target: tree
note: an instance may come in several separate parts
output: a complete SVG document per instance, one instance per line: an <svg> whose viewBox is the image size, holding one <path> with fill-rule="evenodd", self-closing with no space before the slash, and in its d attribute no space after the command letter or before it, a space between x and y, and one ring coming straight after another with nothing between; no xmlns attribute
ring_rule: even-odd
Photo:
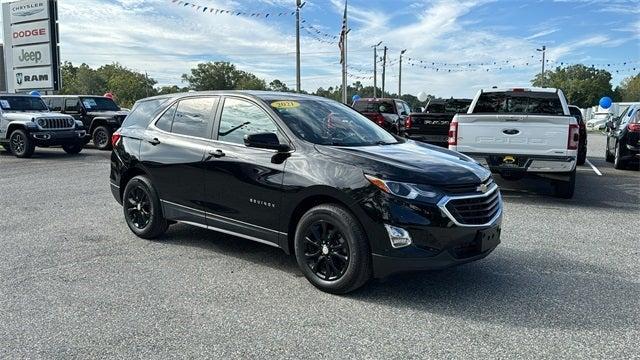
<svg viewBox="0 0 640 360"><path fill-rule="evenodd" d="M585 66L586 65L578 64L564 68L558 67L554 70L549 71L544 73L544 79L540 73L531 81L534 86L542 87L542 86L561 89L570 104L583 108L591 107L597 104L600 98L604 96L609 96L614 97L614 93L611 83L612 76L608 71Z"/></svg>
<svg viewBox="0 0 640 360"><path fill-rule="evenodd" d="M93 69L86 64L82 64L78 67L73 66L71 62L66 62L61 66L62 86L61 94L76 94L91 95L104 94L106 87L106 81Z"/></svg>
<svg viewBox="0 0 640 360"><path fill-rule="evenodd" d="M278 79L274 79L269 85L269 90L281 92L288 92L292 91L287 87L287 85Z"/></svg>
<svg viewBox="0 0 640 360"><path fill-rule="evenodd" d="M619 100L622 101L635 102L640 101L640 72L636 75L624 79L618 87L616 87L616 93L619 94Z"/></svg>
<svg viewBox="0 0 640 360"><path fill-rule="evenodd" d="M266 84L264 80L260 79L253 74L237 69L234 65L228 62L209 62L205 63L199 63L196 67L191 69L190 74L182 74L183 81L188 83L190 89L198 91L211 90L231 90L235 89L254 90L266 90Z"/></svg>
<svg viewBox="0 0 640 360"><path fill-rule="evenodd" d="M169 86L164 86L160 87L157 91L158 95L171 94L185 92L187 92L189 89L185 87L182 88L176 85L173 85Z"/></svg>

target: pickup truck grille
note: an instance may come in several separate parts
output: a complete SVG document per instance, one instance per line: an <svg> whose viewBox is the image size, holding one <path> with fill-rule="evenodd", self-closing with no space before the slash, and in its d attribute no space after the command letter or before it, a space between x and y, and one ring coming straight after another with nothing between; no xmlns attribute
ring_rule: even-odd
<svg viewBox="0 0 640 360"><path fill-rule="evenodd" d="M448 201L446 208L450 213L460 224L467 225L477 225L488 224L501 210L501 198L500 193L497 188L486 196L458 199L454 198Z"/></svg>
<svg viewBox="0 0 640 360"><path fill-rule="evenodd" d="M44 129L50 130L57 129L70 129L74 127L74 122L70 123L67 118L41 118L37 120L38 125Z"/></svg>

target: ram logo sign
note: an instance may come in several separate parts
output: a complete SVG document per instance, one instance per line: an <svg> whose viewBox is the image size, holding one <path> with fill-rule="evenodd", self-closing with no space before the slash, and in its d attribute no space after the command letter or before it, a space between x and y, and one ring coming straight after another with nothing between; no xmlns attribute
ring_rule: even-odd
<svg viewBox="0 0 640 360"><path fill-rule="evenodd" d="M42 67L23 69L19 69L15 71L15 86L16 90L24 90L39 89L46 88L51 82L52 75L51 71L51 67Z"/></svg>

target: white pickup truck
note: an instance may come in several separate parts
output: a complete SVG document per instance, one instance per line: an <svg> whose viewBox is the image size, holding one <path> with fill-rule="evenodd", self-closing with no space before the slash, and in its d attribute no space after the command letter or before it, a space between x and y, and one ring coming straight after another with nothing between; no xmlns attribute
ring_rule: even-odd
<svg viewBox="0 0 640 360"><path fill-rule="evenodd" d="M576 119L570 114L566 100L561 90L548 88L511 88L479 90L466 114L457 114L450 125L449 138L449 149L466 154L507 180L516 180L528 175L543 177L552 181L556 196L564 198L572 198L575 186L577 152L579 141L579 126Z"/></svg>

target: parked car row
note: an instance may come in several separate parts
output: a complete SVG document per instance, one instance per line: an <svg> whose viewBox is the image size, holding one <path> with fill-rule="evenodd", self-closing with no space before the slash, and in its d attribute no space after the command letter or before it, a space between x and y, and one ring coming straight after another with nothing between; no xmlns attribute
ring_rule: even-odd
<svg viewBox="0 0 640 360"><path fill-rule="evenodd" d="M76 95L52 96L38 96L14 94L0 95L0 144L8 151L21 158L27 158L32 156L36 147L61 146L68 154L76 154L82 151L84 145L93 140L95 147L101 150L111 150L111 136L121 125L128 112L121 110L111 98L98 96L80 96Z"/></svg>

